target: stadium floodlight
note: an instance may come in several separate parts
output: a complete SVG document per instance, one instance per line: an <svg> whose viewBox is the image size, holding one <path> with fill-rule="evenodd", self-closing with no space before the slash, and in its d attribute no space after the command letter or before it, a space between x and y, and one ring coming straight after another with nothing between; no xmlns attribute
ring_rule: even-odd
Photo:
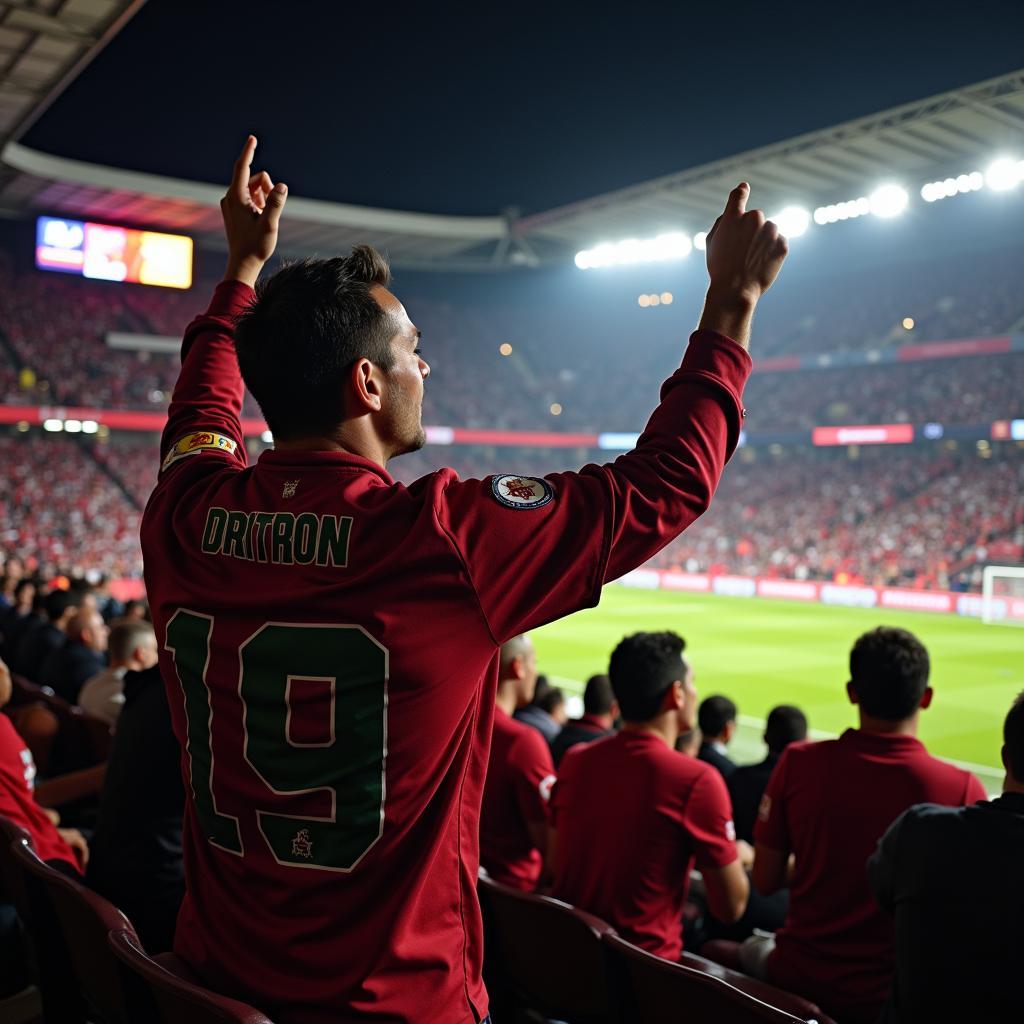
<svg viewBox="0 0 1024 1024"><path fill-rule="evenodd" d="M1021 181L1024 174L1024 162L1008 158L999 158L990 165L985 174L985 183L992 191L1007 191L1016 187Z"/></svg>
<svg viewBox="0 0 1024 1024"><path fill-rule="evenodd" d="M920 193L923 200L930 203L938 200L976 191L982 188L985 182L982 173L978 171L974 171L938 181L929 182L922 186Z"/></svg>
<svg viewBox="0 0 1024 1024"><path fill-rule="evenodd" d="M888 184L880 187L873 192L869 198L870 212L879 218L888 219L900 215L906 208L910 197L904 188L894 184Z"/></svg>
<svg viewBox="0 0 1024 1024"><path fill-rule="evenodd" d="M701 231L695 234L693 240L693 247L699 251L706 251L707 238L708 232Z"/></svg>
<svg viewBox="0 0 1024 1024"><path fill-rule="evenodd" d="M268 444L273 443L273 433L269 430L264 430L261 434L261 441Z"/></svg>
<svg viewBox="0 0 1024 1024"><path fill-rule="evenodd" d="M55 418L45 419L42 425L45 431L54 432L59 432L64 430L64 422L60 419Z"/></svg>
<svg viewBox="0 0 1024 1024"><path fill-rule="evenodd" d="M859 198L840 203L817 208L814 212L813 218L816 224L822 225L863 216L871 212L871 205L868 197L859 197Z"/></svg>
<svg viewBox="0 0 1024 1024"><path fill-rule="evenodd" d="M96 420L82 420L82 432L88 434L93 434L97 433L99 426Z"/></svg>
<svg viewBox="0 0 1024 1024"><path fill-rule="evenodd" d="M82 432L82 424L80 420L74 419L68 419L64 421L64 428L65 432L74 433Z"/></svg>
<svg viewBox="0 0 1024 1024"><path fill-rule="evenodd" d="M649 239L628 238L616 243L603 243L591 249L577 252L574 260L577 267L584 270L596 268L672 260L684 258L692 251L693 243L690 237L682 232L666 232Z"/></svg>
<svg viewBox="0 0 1024 1024"><path fill-rule="evenodd" d="M796 238L806 233L811 221L811 213L804 208L797 206L789 206L770 218L778 227L780 233L788 239Z"/></svg>

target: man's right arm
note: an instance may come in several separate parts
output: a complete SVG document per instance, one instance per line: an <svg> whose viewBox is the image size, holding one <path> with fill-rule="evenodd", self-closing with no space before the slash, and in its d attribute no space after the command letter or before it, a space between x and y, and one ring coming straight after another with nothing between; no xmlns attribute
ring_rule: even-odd
<svg viewBox="0 0 1024 1024"><path fill-rule="evenodd" d="M733 191L708 240L708 267L711 280L699 328L692 337L681 366L662 388L661 403L651 417L634 450L607 466L587 466L578 473L553 474L540 480L507 476L481 481L449 482L443 493L437 516L466 565L493 635L498 641L596 602L602 585L643 564L708 508L726 462L739 442L743 413L740 395L752 364L746 350L755 303L773 282L786 255L786 242L759 211L745 211L748 188L745 183Z"/></svg>

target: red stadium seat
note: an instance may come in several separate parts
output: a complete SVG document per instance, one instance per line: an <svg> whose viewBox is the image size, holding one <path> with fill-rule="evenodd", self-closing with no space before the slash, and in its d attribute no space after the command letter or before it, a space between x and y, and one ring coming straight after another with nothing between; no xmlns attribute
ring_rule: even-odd
<svg viewBox="0 0 1024 1024"><path fill-rule="evenodd" d="M87 1024L86 1006L77 982L69 951L42 882L28 870L29 863L33 861L48 870L32 851L30 839L27 833L8 819L0 817L0 876L27 931L31 949L35 981L39 989L45 1020L70 1024Z"/></svg>
<svg viewBox="0 0 1024 1024"><path fill-rule="evenodd" d="M610 1024L614 1021L601 938L613 930L604 922L555 899L521 892L482 876L478 885L485 922L488 985L494 984L499 993L507 987L514 1002L544 1015L574 1024Z"/></svg>
<svg viewBox="0 0 1024 1024"><path fill-rule="evenodd" d="M609 959L609 972L614 989L620 1024L662 1024L713 1021L729 1024L810 1024L834 1024L812 1004L760 982L718 968L730 976L724 977L702 968L701 964L713 965L699 957L689 957L686 965L673 963L642 950L613 933L605 933L603 940Z"/></svg>
<svg viewBox="0 0 1024 1024"><path fill-rule="evenodd" d="M163 958L158 962L148 957L142 949L137 936L131 931L113 929L109 934L107 943L136 987L143 989L155 1010L155 1015L146 1020L161 1024L272 1024L269 1018L249 1005L217 994L174 973L164 965L168 962L173 962L173 958Z"/></svg>
<svg viewBox="0 0 1024 1024"><path fill-rule="evenodd" d="M74 979L91 1011L105 1024L131 1024L138 1018L130 1012L122 984L120 968L107 943L107 936L112 929L121 929L135 933L131 923L113 904L41 861L26 843L13 845L15 857L23 868L34 920L37 924L47 919L47 904L67 952Z"/></svg>

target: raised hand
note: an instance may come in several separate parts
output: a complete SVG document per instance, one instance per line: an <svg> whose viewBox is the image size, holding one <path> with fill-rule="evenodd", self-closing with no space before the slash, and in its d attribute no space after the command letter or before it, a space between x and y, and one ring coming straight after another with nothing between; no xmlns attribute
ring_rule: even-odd
<svg viewBox="0 0 1024 1024"><path fill-rule="evenodd" d="M280 218L287 198L287 186L282 183L274 184L266 171L253 174L251 168L257 142L256 138L250 134L235 165L232 180L220 203L229 251L229 258L225 276L254 286L262 267L273 254L276 248Z"/></svg>
<svg viewBox="0 0 1024 1024"><path fill-rule="evenodd" d="M788 252L788 244L774 223L767 220L761 210L745 210L751 186L742 181L730 194L724 210L707 236L706 257L712 288L725 290L756 302L774 281Z"/></svg>
<svg viewBox="0 0 1024 1024"><path fill-rule="evenodd" d="M707 236L706 257L710 281L704 312L701 319L701 328L725 334L746 347L749 340L750 324L755 304L775 280L788 252L788 244L773 222L767 221L762 211L745 209L751 186L742 181L730 194L724 210Z"/></svg>

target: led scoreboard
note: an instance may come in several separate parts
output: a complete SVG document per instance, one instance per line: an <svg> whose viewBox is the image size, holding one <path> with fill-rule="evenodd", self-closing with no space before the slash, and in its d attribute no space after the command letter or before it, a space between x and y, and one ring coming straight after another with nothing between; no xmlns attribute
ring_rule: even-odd
<svg viewBox="0 0 1024 1024"><path fill-rule="evenodd" d="M35 262L40 269L80 275L87 278L186 289L192 285L193 240L189 237L90 222L42 216L37 219Z"/></svg>

